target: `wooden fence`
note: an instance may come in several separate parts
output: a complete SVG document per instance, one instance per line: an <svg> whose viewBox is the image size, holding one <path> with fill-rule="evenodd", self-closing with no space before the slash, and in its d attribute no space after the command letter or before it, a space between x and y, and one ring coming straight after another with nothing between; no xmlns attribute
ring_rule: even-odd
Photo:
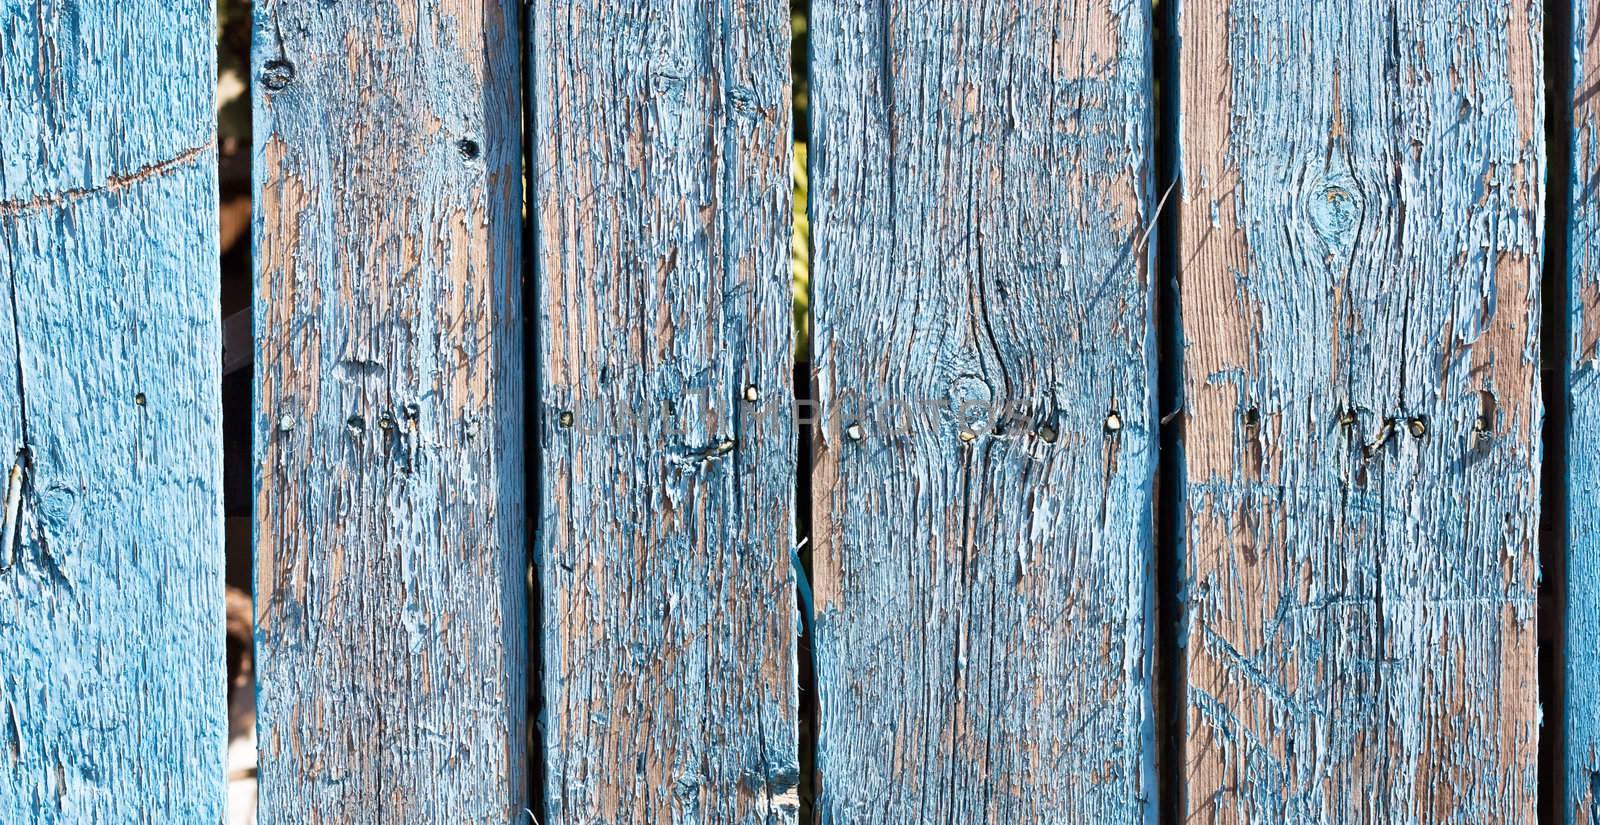
<svg viewBox="0 0 1600 825"><path fill-rule="evenodd" d="M1186 0L1182 3L811 0L809 68L810 354L796 371L790 288L792 122L789 8L772 1L256 0L254 54L254 589L261 823L1417 823L1600 823L1600 136L1592 0ZM223 545L212 3L195 0L0 0L0 472L7 476L0 540L0 823L218 823L224 811Z"/></svg>

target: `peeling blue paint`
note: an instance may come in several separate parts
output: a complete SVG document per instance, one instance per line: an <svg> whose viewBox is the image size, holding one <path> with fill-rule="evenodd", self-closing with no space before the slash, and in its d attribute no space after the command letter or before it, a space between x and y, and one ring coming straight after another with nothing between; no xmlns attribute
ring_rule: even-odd
<svg viewBox="0 0 1600 825"><path fill-rule="evenodd" d="M541 497L537 540L542 608L545 789L543 821L555 825L650 823L795 823L798 807L795 584L791 572L795 467L789 282L790 114L788 9L784 3L602 0L540 0L529 7L530 140L534 162L529 215L534 225Z"/></svg>
<svg viewBox="0 0 1600 825"><path fill-rule="evenodd" d="M1594 38L1595 6L1592 0L1573 0L1571 27L1572 86L1567 91L1571 105L1571 164L1569 180L1556 182L1568 199L1568 314L1569 330L1567 464L1566 606L1564 650L1565 684L1565 748L1566 796L1563 821L1569 825L1600 824L1600 691L1600 562L1600 201L1596 197L1600 176L1600 100L1596 96L1600 75L1600 57Z"/></svg>
<svg viewBox="0 0 1600 825"><path fill-rule="evenodd" d="M1535 620L1541 407L1537 358L1544 171L1541 5L1523 0L1325 4L1275 0L1181 4L1182 312L1185 331L1185 551L1187 714L1183 817L1190 821L1352 823L1533 822L1539 725Z"/></svg>
<svg viewBox="0 0 1600 825"><path fill-rule="evenodd" d="M1155 821L1151 699L1152 487L1156 448L1154 306L1148 229L1152 224L1150 8L1146 3L950 2L916 5L820 0L812 4L812 139L809 145L815 364L822 418L814 485L815 652L820 705L818 814L825 823L1140 823ZM892 428L882 411L908 401L924 413Z"/></svg>
<svg viewBox="0 0 1600 825"><path fill-rule="evenodd" d="M223 813L225 717L217 207L213 99L215 68L212 2L48 0L0 3L0 301L0 472L9 479L0 572L0 822L45 825L92 822L219 822Z"/></svg>
<svg viewBox="0 0 1600 825"><path fill-rule="evenodd" d="M527 803L525 706L527 673L521 261L520 8L514 0L373 4L303 0L257 0L254 6L254 129L256 589L260 822L264 825L441 821L502 825L520 816Z"/></svg>

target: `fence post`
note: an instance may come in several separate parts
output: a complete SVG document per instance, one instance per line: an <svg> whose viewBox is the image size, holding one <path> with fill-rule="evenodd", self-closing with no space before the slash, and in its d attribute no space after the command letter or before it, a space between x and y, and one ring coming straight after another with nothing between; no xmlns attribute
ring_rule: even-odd
<svg viewBox="0 0 1600 825"><path fill-rule="evenodd" d="M1415 3L1340 4L1185 1L1179 13L1182 99L1182 313L1185 332L1187 681L1186 819L1234 822L1533 822L1539 725L1535 635L1541 406L1538 332L1544 162L1541 22L1535 4L1472 1L1442 11Z"/></svg>
<svg viewBox="0 0 1600 825"><path fill-rule="evenodd" d="M797 811L795 609L791 571L795 443L792 401L788 234L790 199L789 28L786 4L755 0L707 4L673 0L538 0L529 10L530 137L538 317L539 570L542 614L545 824L581 825L592 822L794 822Z"/></svg>
<svg viewBox="0 0 1600 825"><path fill-rule="evenodd" d="M317 0L257 0L254 44L256 333L256 600L259 677L260 821L265 823L511 822L525 805L526 562L523 502L519 4L513 0L334 3Z"/></svg>
<svg viewBox="0 0 1600 825"><path fill-rule="evenodd" d="M4 487L0 534L0 821L11 823L219 822L224 798L225 696L217 215L212 2L14 2L0 12L0 362L0 478Z"/></svg>
<svg viewBox="0 0 1600 825"><path fill-rule="evenodd" d="M814 484L816 667L820 704L818 813L828 823L983 822L1154 822L1156 798L1151 700L1152 492L1158 431L1153 314L1152 90L1149 5L1003 1L908 4L813 0L811 191L814 360L822 409Z"/></svg>
<svg viewBox="0 0 1600 825"><path fill-rule="evenodd" d="M1551 158L1551 182L1565 203L1565 235L1558 236L1552 226L1552 250L1565 248L1566 306L1551 307L1547 323L1566 322L1563 409L1551 411L1565 427L1566 463L1553 469L1564 477L1564 498L1552 505L1562 510L1564 563L1564 640L1561 664L1564 679L1563 722L1564 797L1559 823L1581 825L1600 821L1600 697L1595 687L1600 681L1600 541L1600 204L1596 184L1600 179L1600 50L1593 35L1598 9L1593 0L1574 0L1556 6L1572 16L1551 22L1551 37L1563 30L1571 38L1555 44L1567 61L1551 74L1569 81L1556 98L1571 109L1554 112L1569 156ZM1564 168L1571 173L1559 178L1556 173Z"/></svg>

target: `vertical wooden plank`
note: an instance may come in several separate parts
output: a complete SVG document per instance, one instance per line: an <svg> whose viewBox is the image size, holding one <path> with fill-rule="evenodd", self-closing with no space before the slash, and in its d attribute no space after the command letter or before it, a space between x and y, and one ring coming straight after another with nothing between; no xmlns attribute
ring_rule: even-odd
<svg viewBox="0 0 1600 825"><path fill-rule="evenodd" d="M816 662L821 709L818 811L826 823L1134 823L1154 820L1150 695L1153 476L1157 434L1149 247L1152 95L1148 4L999 0L922 4L814 0L811 177L815 367L822 415L814 483Z"/></svg>
<svg viewBox="0 0 1600 825"><path fill-rule="evenodd" d="M1567 377L1567 493L1566 578L1567 582L1564 654L1565 682L1565 821L1569 825L1600 825L1600 695L1595 686L1600 683L1600 541L1600 191L1600 41L1596 37L1600 8L1591 0L1572 0L1570 26L1571 87L1559 91L1570 104L1570 177L1552 182L1567 199L1567 248L1568 306L1564 307L1569 327Z"/></svg>
<svg viewBox="0 0 1600 825"><path fill-rule="evenodd" d="M511 822L525 805L526 557L523 500L520 227L520 11L514 0L428 0L391 4L259 0L255 7L256 464L257 641L259 662L260 822L265 823Z"/></svg>
<svg viewBox="0 0 1600 825"><path fill-rule="evenodd" d="M46 2L0 2L0 285L0 474L20 472L14 516L0 532L0 823L217 822L222 818L225 705L217 211L215 151L213 9L210 0Z"/></svg>
<svg viewBox="0 0 1600 825"><path fill-rule="evenodd" d="M1180 8L1182 157L1181 275L1186 419L1187 732L1185 822L1530 823L1534 816L1538 724L1535 644L1540 402L1537 325L1543 209L1542 12L1531 0L1405 0L1331 5L1280 0L1187 0Z"/></svg>
<svg viewBox="0 0 1600 825"><path fill-rule="evenodd" d="M536 539L542 597L545 823L779 823L795 821L797 781L793 579L790 570L794 476L788 252L790 131L787 10L782 3L601 0L539 0L530 9L531 135L537 270L541 521Z"/></svg>

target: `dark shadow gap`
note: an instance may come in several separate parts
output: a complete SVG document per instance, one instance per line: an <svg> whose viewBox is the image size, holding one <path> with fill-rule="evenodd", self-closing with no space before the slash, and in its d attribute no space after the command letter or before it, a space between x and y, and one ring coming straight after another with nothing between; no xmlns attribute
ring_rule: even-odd
<svg viewBox="0 0 1600 825"><path fill-rule="evenodd" d="M227 680L226 823L240 822L255 816L258 757L255 744L256 702L253 593L255 580L252 517L254 498L253 397L254 372L252 218L252 99L250 57L253 8L249 0L219 0L215 6L217 126L219 316L221 333L220 376L225 572L225 611Z"/></svg>
<svg viewBox="0 0 1600 825"><path fill-rule="evenodd" d="M798 744L800 823L814 823L814 804L819 788L816 761L819 709L813 658L813 631L808 582L812 574L812 556L810 544L812 512L811 501L811 469L814 463L812 423L803 415L796 415L797 445L795 527L797 558L801 568L797 573L796 604L802 615L801 631L796 638L795 655L797 660L798 692ZM793 373L796 410L807 410L815 396L809 361L796 361Z"/></svg>
<svg viewBox="0 0 1600 825"><path fill-rule="evenodd" d="M520 11L522 103L523 108L522 133L522 244L521 277L523 321L524 457L527 626L526 701L527 803L534 824L547 821L543 673L543 600L540 572L539 530L542 523L542 453L540 393L539 344L537 321L539 317L538 238L534 204L534 185L538 169L534 149L534 66L529 52L533 39L531 3L523 2Z"/></svg>
<svg viewBox="0 0 1600 825"><path fill-rule="evenodd" d="M1178 156L1179 75L1176 3L1156 1L1152 15L1152 55L1156 109L1153 139L1156 203L1166 202L1157 215L1156 282L1157 393L1161 422L1156 488L1155 543L1156 607L1154 641L1156 648L1153 689L1155 736L1160 822L1176 824L1182 821L1184 779L1182 770L1185 667L1182 644L1182 519L1184 472L1182 445L1184 422L1182 387L1182 337L1178 263L1181 205Z"/></svg>
<svg viewBox="0 0 1600 825"><path fill-rule="evenodd" d="M794 512L796 603L803 619L796 637L798 708L799 822L805 825L815 822L815 801L821 786L816 761L820 714L813 657L813 628L809 585L812 575L812 472L814 460L813 415L816 397L811 361L810 265L812 254L807 186L796 185L793 233L799 234L804 219L804 237L792 236L791 259L794 306L795 345L792 375L797 445ZM809 107L810 39L810 0L791 0L791 61L793 140L796 151L808 150L811 133ZM809 151L797 164L809 184Z"/></svg>
<svg viewBox="0 0 1600 825"><path fill-rule="evenodd" d="M1570 326L1568 274L1573 31L1571 0L1547 0L1545 7L1546 183L1545 202L1546 228L1541 295L1542 390L1545 413L1543 424L1539 536L1540 590L1538 605L1538 638L1539 698L1543 712L1538 761L1538 810L1540 823L1562 823L1567 795L1564 752L1566 747L1564 648L1565 637L1568 438L1568 366L1570 362Z"/></svg>

